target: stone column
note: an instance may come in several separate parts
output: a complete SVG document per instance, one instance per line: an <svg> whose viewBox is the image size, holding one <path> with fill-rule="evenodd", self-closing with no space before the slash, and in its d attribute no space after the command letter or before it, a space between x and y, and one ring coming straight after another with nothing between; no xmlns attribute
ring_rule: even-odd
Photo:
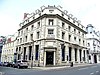
<svg viewBox="0 0 100 75"><path fill-rule="evenodd" d="M55 59L56 61L55 56L55 50L54 53L54 61L53 62L55 67Z"/></svg>
<svg viewBox="0 0 100 75"><path fill-rule="evenodd" d="M77 48L77 59L78 63L80 63L80 59L79 48Z"/></svg>
<svg viewBox="0 0 100 75"><path fill-rule="evenodd" d="M65 50L65 59L68 64L69 62L69 49L68 45L66 45Z"/></svg>
<svg viewBox="0 0 100 75"><path fill-rule="evenodd" d="M46 51L44 51L44 66L46 66Z"/></svg>
<svg viewBox="0 0 100 75"><path fill-rule="evenodd" d="M72 49L72 62L75 63L75 50L73 46Z"/></svg>
<svg viewBox="0 0 100 75"><path fill-rule="evenodd" d="M81 53L81 62L83 62L83 56L84 58L83 50L82 48Z"/></svg>
<svg viewBox="0 0 100 75"><path fill-rule="evenodd" d="M26 47L26 52L25 59L28 60L29 60L29 46Z"/></svg>

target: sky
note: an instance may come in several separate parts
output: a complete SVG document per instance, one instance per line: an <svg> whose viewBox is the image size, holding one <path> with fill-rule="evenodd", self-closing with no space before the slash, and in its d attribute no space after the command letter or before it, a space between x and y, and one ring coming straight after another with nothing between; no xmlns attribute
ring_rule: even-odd
<svg viewBox="0 0 100 75"><path fill-rule="evenodd" d="M92 24L97 30L100 30L99 24L100 10L100 4L99 0L0 0L0 35L5 36L12 35L16 33L19 27L19 25L22 21L24 16L24 13L31 13L35 11L35 10L40 8L40 7L44 5L44 6L53 5L57 6L59 5L63 7L62 11L63 10L67 10L69 14L73 14L74 17L77 17L78 20L81 20L81 24L85 26L85 28L88 24Z"/></svg>

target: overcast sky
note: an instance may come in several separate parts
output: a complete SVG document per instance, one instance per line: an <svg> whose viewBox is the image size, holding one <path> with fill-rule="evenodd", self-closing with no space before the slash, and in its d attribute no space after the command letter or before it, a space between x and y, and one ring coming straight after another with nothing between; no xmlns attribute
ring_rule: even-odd
<svg viewBox="0 0 100 75"><path fill-rule="evenodd" d="M67 10L70 15L70 13L73 14L76 18L77 16L77 19L81 20L82 25L86 26L87 24L91 24L96 27L99 31L100 29L99 24L100 10L99 12L100 8L100 4L99 0L0 0L0 35L4 35L5 36L14 34L18 29L20 21L21 22L22 22L24 13L29 13L33 12L37 9L38 9L43 5L47 6L48 5L57 5L55 6L61 5L63 8L63 10Z"/></svg>

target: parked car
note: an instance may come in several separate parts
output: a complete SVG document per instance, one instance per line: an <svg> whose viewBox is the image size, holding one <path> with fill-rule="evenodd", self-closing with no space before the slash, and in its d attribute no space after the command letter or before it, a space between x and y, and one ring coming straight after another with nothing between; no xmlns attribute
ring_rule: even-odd
<svg viewBox="0 0 100 75"><path fill-rule="evenodd" d="M4 66L8 67L8 62L4 62L3 65Z"/></svg>
<svg viewBox="0 0 100 75"><path fill-rule="evenodd" d="M13 62L9 62L8 65L8 67L13 67Z"/></svg>
<svg viewBox="0 0 100 75"><path fill-rule="evenodd" d="M25 67L23 68L28 68L28 61L24 60L18 60L17 62L13 64L13 67L21 68Z"/></svg>
<svg viewBox="0 0 100 75"><path fill-rule="evenodd" d="M3 62L0 62L0 66L3 66Z"/></svg>

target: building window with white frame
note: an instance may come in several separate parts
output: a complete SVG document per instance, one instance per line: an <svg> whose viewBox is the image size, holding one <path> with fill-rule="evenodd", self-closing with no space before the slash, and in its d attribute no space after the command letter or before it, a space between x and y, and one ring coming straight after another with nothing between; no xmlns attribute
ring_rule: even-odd
<svg viewBox="0 0 100 75"><path fill-rule="evenodd" d="M81 44L81 39L79 39L79 44Z"/></svg>
<svg viewBox="0 0 100 75"><path fill-rule="evenodd" d="M41 27L40 26L40 22L37 23L37 28Z"/></svg>
<svg viewBox="0 0 100 75"><path fill-rule="evenodd" d="M62 38L63 40L65 36L65 32L62 32Z"/></svg>
<svg viewBox="0 0 100 75"><path fill-rule="evenodd" d="M37 35L37 39L39 39L40 33L38 30Z"/></svg>
<svg viewBox="0 0 100 75"><path fill-rule="evenodd" d="M74 29L74 33L76 34L76 29Z"/></svg>
<svg viewBox="0 0 100 75"><path fill-rule="evenodd" d="M66 23L62 22L62 28L65 28L65 24Z"/></svg>
<svg viewBox="0 0 100 75"><path fill-rule="evenodd" d="M80 31L78 33L80 36Z"/></svg>
<svg viewBox="0 0 100 75"><path fill-rule="evenodd" d="M85 45L85 41L83 39L83 47Z"/></svg>
<svg viewBox="0 0 100 75"><path fill-rule="evenodd" d="M71 41L71 35L69 35L69 41Z"/></svg>
<svg viewBox="0 0 100 75"><path fill-rule="evenodd" d="M71 26L68 26L68 30L71 31Z"/></svg>
<svg viewBox="0 0 100 75"><path fill-rule="evenodd" d="M76 37L74 37L74 41L76 41Z"/></svg>
<svg viewBox="0 0 100 75"><path fill-rule="evenodd" d="M27 36L25 36L25 42L27 42Z"/></svg>
<svg viewBox="0 0 100 75"><path fill-rule="evenodd" d="M90 43L88 43L88 48L90 45Z"/></svg>
<svg viewBox="0 0 100 75"><path fill-rule="evenodd" d="M32 25L31 28L32 31L34 26L34 25Z"/></svg>
<svg viewBox="0 0 100 75"><path fill-rule="evenodd" d="M53 25L54 24L54 20L53 19L49 19L49 25Z"/></svg>
<svg viewBox="0 0 100 75"><path fill-rule="evenodd" d="M23 35L23 29L21 32L21 35Z"/></svg>
<svg viewBox="0 0 100 75"><path fill-rule="evenodd" d="M48 34L54 34L54 29L48 29Z"/></svg>
<svg viewBox="0 0 100 75"><path fill-rule="evenodd" d="M30 34L30 39L32 42L33 38L33 34Z"/></svg>
<svg viewBox="0 0 100 75"><path fill-rule="evenodd" d="M22 43L22 38L20 38L20 43Z"/></svg>

